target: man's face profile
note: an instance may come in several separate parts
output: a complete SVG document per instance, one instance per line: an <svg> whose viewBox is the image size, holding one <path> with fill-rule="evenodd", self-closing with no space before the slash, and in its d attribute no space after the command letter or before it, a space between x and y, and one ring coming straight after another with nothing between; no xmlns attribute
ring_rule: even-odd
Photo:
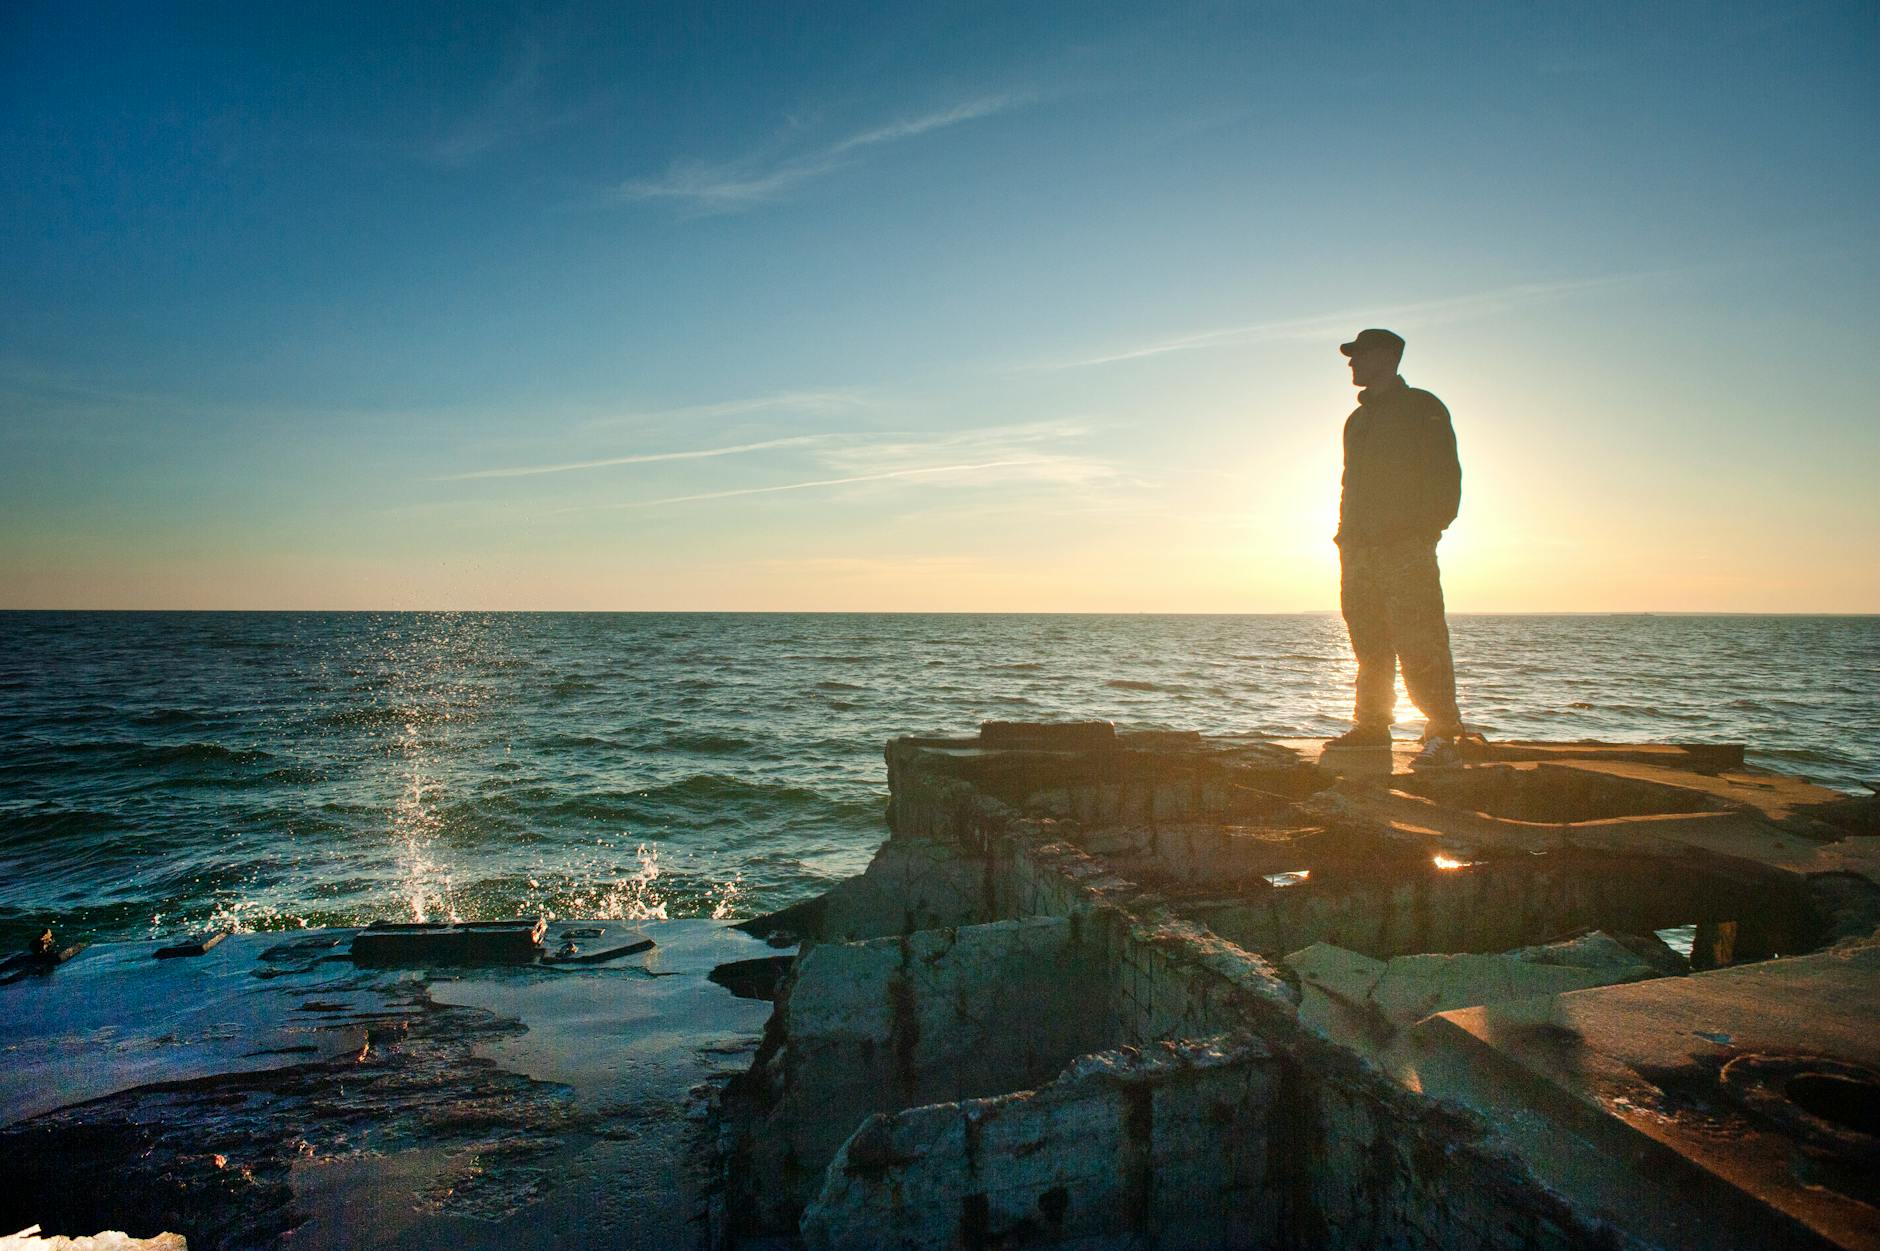
<svg viewBox="0 0 1880 1251"><path fill-rule="evenodd" d="M1353 385L1361 388L1371 386L1395 373L1399 358L1396 354L1386 349L1371 348L1354 352L1349 358Z"/></svg>

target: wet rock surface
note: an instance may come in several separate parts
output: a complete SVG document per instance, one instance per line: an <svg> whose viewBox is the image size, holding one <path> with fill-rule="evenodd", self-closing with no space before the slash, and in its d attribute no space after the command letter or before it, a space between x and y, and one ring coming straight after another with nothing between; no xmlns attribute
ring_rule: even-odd
<svg viewBox="0 0 1880 1251"><path fill-rule="evenodd" d="M495 969L364 969L344 957L347 932L235 936L196 959L151 962L149 945L98 947L51 980L9 990L0 1044L0 1226L183 1232L192 1247L548 1247L581 1237L682 1245L697 1234L700 1197L686 1168L699 1105L754 1047L765 1005L738 999L706 979L714 965L766 949L716 922L671 922L644 928L605 923L594 949L622 948L656 930L660 946L611 965Z"/></svg>

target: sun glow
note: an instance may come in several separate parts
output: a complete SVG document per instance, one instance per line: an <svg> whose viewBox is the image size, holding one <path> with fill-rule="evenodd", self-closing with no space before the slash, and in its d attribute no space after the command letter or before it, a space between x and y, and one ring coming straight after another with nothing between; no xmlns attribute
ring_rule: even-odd
<svg viewBox="0 0 1880 1251"><path fill-rule="evenodd" d="M1440 870L1453 870L1468 867L1476 862L1458 859L1438 853L1433 856L1433 864Z"/></svg>

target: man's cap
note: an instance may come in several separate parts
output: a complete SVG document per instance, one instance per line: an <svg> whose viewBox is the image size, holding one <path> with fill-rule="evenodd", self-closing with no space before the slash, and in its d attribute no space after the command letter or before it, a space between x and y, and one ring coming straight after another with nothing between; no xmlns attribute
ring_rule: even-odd
<svg viewBox="0 0 1880 1251"><path fill-rule="evenodd" d="M1388 330L1375 328L1361 330L1354 340L1340 345L1340 351L1349 358L1360 352L1385 349L1401 354L1406 342L1398 335Z"/></svg>

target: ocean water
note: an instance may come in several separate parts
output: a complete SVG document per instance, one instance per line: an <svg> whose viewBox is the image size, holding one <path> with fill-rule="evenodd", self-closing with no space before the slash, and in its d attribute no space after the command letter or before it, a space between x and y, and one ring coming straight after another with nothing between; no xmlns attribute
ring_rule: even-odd
<svg viewBox="0 0 1880 1251"><path fill-rule="evenodd" d="M217 923L259 930L411 918L748 916L792 902L862 868L885 833L883 742L900 733L970 734L982 719L1108 718L1122 726L1311 737L1339 731L1348 712L1352 663L1336 616L45 613L0 613L0 943L44 923L73 938L143 938ZM1451 621L1465 715L1491 736L1748 742L1755 761L1851 790L1880 777L1880 617L1456 616Z"/></svg>

